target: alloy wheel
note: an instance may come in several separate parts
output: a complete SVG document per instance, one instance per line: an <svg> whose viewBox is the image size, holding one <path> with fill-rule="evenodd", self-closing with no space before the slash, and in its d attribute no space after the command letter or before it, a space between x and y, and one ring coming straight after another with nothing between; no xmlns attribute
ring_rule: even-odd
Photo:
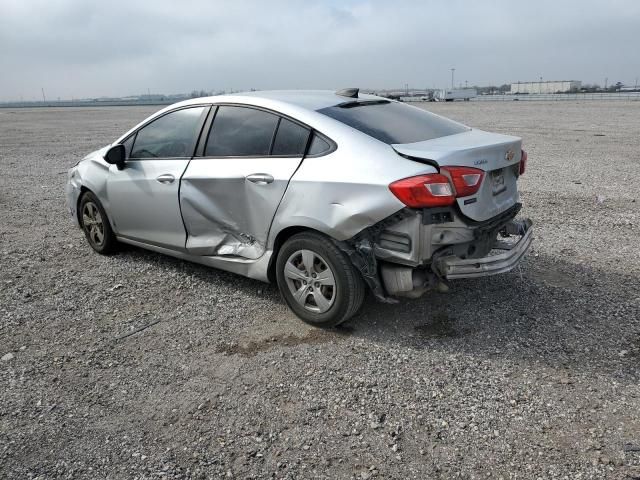
<svg viewBox="0 0 640 480"><path fill-rule="evenodd" d="M323 313L329 310L335 301L336 291L336 284L334 275L328 263L319 255L311 250L298 250L289 257L284 267L284 275L287 286L296 302L306 309L316 313Z"/></svg>
<svg viewBox="0 0 640 480"><path fill-rule="evenodd" d="M97 246L102 246L104 239L104 226L102 217L96 204L90 201L85 203L82 213L83 227L90 241Z"/></svg>

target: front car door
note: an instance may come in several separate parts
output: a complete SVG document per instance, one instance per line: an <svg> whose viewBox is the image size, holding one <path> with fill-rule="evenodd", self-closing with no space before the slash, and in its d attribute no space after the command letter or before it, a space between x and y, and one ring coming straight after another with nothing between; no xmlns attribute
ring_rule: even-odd
<svg viewBox="0 0 640 480"><path fill-rule="evenodd" d="M271 112L246 106L222 105L218 107L200 156L193 159L182 177L180 192L180 203L187 234L186 249L192 254L214 256L231 256L258 259L265 251L270 225L290 179L300 164L308 143L310 132L307 127Z"/></svg>
<svg viewBox="0 0 640 480"><path fill-rule="evenodd" d="M184 249L186 239L186 235L180 212L179 197L178 198L180 179L193 155L196 143L209 107L197 106L173 111L161 116L141 128L124 142L128 157L124 170L118 170L115 165L111 165L107 181L107 191L112 219L117 235L139 241L173 249Z"/></svg>

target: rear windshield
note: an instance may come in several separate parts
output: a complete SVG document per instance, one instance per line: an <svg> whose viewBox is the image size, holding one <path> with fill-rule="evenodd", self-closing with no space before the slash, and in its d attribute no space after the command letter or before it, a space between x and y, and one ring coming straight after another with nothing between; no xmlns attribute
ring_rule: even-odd
<svg viewBox="0 0 640 480"><path fill-rule="evenodd" d="M350 102L318 110L319 112L346 124L387 144L396 144L413 143L465 132L468 128L455 122L436 115L419 108L406 105L400 103L381 100L382 101L372 101Z"/></svg>

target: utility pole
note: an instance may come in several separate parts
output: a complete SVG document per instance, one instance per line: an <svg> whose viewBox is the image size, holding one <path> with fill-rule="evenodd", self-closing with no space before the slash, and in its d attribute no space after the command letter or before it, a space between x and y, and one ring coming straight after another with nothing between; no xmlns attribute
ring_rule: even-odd
<svg viewBox="0 0 640 480"><path fill-rule="evenodd" d="M451 68L451 88L454 89L454 76L455 68Z"/></svg>
<svg viewBox="0 0 640 480"><path fill-rule="evenodd" d="M608 77L605 77L604 88L606 91L607 89L608 81Z"/></svg>
<svg viewBox="0 0 640 480"><path fill-rule="evenodd" d="M469 81L465 80L465 89L469 88L468 87L468 82Z"/></svg>
<svg viewBox="0 0 640 480"><path fill-rule="evenodd" d="M47 102L46 101L45 93L43 88L41 88L42 93L43 103Z"/></svg>

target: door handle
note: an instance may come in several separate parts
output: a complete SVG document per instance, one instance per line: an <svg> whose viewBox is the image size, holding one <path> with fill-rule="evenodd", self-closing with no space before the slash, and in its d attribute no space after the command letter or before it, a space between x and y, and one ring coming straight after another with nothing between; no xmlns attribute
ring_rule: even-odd
<svg viewBox="0 0 640 480"><path fill-rule="evenodd" d="M169 174L162 174L156 178L157 181L164 184L169 184L174 182L175 178L173 175Z"/></svg>
<svg viewBox="0 0 640 480"><path fill-rule="evenodd" d="M246 180L259 185L264 185L272 183L274 181L274 177L269 174L263 173L254 173L256 174L251 174L247 176L246 175Z"/></svg>

